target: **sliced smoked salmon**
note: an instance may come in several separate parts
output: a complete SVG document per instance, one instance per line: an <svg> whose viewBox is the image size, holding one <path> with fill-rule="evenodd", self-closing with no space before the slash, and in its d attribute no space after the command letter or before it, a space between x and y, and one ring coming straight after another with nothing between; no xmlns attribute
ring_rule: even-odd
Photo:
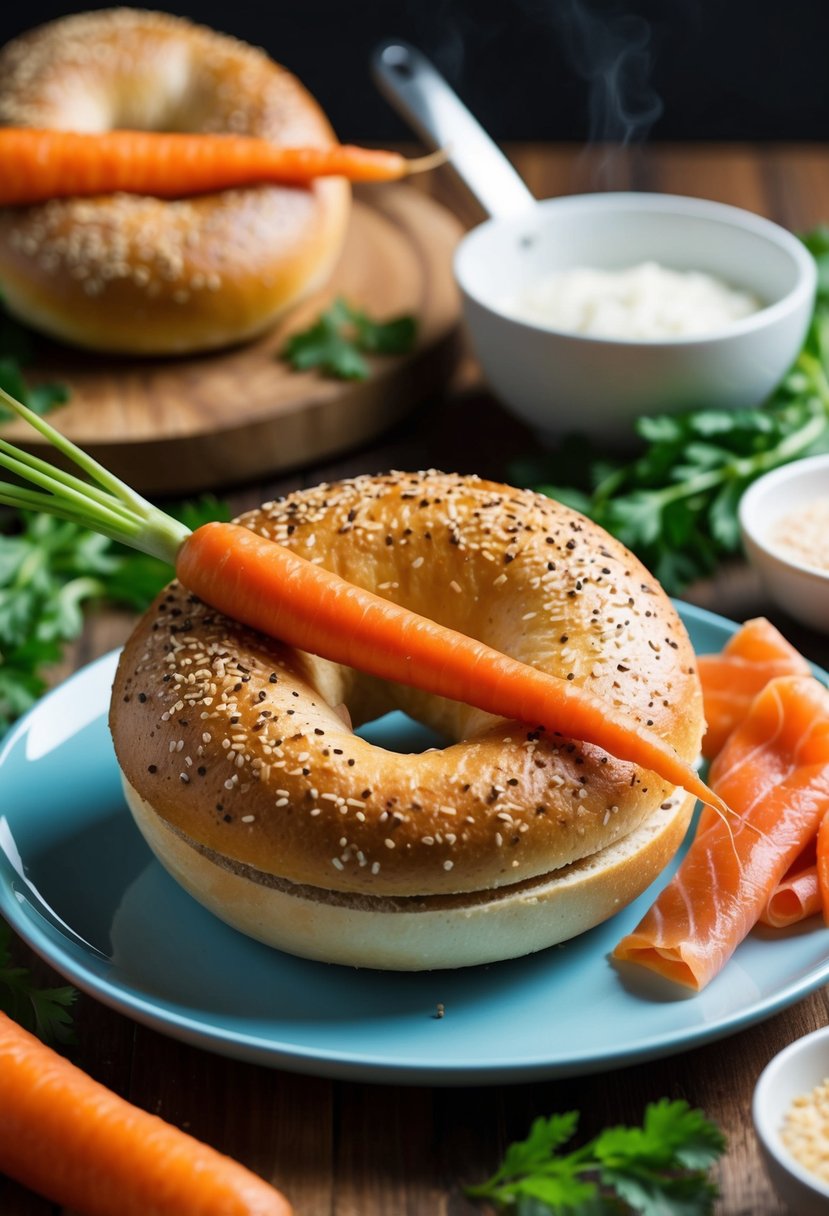
<svg viewBox="0 0 829 1216"><path fill-rule="evenodd" d="M771 893L812 838L829 808L829 691L811 675L773 678L752 702L748 713L731 734L711 769L710 784L734 812L728 821L704 807L694 840L675 874L636 929L619 943L612 955L616 960L637 962L678 983L699 990L717 974L763 913Z"/></svg>
<svg viewBox="0 0 829 1216"><path fill-rule="evenodd" d="M760 923L773 928L786 928L822 912L822 899L819 886L817 864L817 842L814 838L795 861L768 898L766 906L759 919Z"/></svg>
<svg viewBox="0 0 829 1216"><path fill-rule="evenodd" d="M698 656L698 669L702 685L704 712L707 728L702 744L702 755L710 761L718 754L731 732L747 712L754 697L771 679L786 675L808 675L811 669L803 657L765 617L747 620L725 645L721 653Z"/></svg>

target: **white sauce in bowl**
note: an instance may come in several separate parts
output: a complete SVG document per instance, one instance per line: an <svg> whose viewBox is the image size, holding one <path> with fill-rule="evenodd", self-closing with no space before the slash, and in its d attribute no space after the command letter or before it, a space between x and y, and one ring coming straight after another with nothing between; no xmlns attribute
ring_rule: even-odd
<svg viewBox="0 0 829 1216"><path fill-rule="evenodd" d="M710 334L759 311L764 305L748 292L735 289L714 276L696 271L674 271L652 261L625 269L609 271L580 267L555 272L532 284L519 294L503 301L502 308L513 317L564 332L602 338L655 341Z"/></svg>

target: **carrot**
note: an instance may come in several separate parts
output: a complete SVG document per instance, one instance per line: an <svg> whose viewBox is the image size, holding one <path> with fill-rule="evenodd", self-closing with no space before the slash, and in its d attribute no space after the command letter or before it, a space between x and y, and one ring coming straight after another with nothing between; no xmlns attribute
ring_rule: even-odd
<svg viewBox="0 0 829 1216"><path fill-rule="evenodd" d="M283 1195L239 1163L116 1095L0 1012L0 1170L35 1191L86 1216L290 1216L292 1208Z"/></svg>
<svg viewBox="0 0 829 1216"><path fill-rule="evenodd" d="M213 522L192 531L142 498L38 416L0 389L1 398L98 484L92 485L0 440L0 464L50 492L0 485L0 500L11 506L49 511L171 562L183 586L228 617L301 649L377 676L595 745L618 758L650 770L672 785L682 787L725 815L727 807L665 740L581 687L531 667L355 585L240 525Z"/></svg>
<svg viewBox="0 0 829 1216"><path fill-rule="evenodd" d="M736 812L736 820L725 822L705 809L692 842L679 868L635 930L620 941L613 953L615 959L638 963L679 984L700 990L716 975L760 917L774 888L816 833L829 807L829 692L813 676L786 676L772 680L754 700L749 713L731 735L711 768L711 784Z"/></svg>
<svg viewBox="0 0 829 1216"><path fill-rule="evenodd" d="M342 176L358 183L396 180L439 164L446 157L441 153L410 160L397 153L336 144L326 147L282 147L261 138L233 135L169 133L118 130L95 134L31 128L0 127L0 205L32 204L55 198L125 192L170 199L236 187L267 183L304 186L320 176Z"/></svg>
<svg viewBox="0 0 829 1216"><path fill-rule="evenodd" d="M379 677L475 706L479 709L597 745L609 753L639 765L707 800L712 795L697 774L657 735L630 722L601 699L582 688L513 659L477 641L352 584L278 544L236 524L215 522L203 525L186 538L177 553L176 572L183 585L207 603L233 619L302 649Z"/></svg>

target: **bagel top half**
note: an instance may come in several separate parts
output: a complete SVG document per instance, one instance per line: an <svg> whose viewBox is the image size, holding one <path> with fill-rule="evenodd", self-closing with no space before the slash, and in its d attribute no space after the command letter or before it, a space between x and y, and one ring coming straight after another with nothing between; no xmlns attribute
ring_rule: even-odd
<svg viewBox="0 0 829 1216"><path fill-rule="evenodd" d="M501 718L315 658L236 624L172 583L144 615L122 653L112 693L111 725L118 761L128 783L180 835L217 854L292 882L334 891L399 896L471 892L498 888L549 872L624 838L675 793L654 774L569 737ZM697 756L704 724L695 658L682 622L658 583L624 547L584 517L543 496L474 478L429 472L363 477L300 491L242 516L240 522L354 582L600 696L637 723L663 736L689 763ZM447 747L404 756L372 745L350 728L398 708L442 733Z"/></svg>

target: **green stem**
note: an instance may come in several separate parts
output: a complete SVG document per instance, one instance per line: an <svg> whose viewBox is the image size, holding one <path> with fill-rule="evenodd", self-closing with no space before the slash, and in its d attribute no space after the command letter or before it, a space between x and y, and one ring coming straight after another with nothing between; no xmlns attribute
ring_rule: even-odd
<svg viewBox="0 0 829 1216"><path fill-rule="evenodd" d="M674 501L704 493L729 480L749 478L791 460L812 445L828 425L826 414L815 414L803 427L784 438L776 447L749 457L736 458L716 469L701 473L685 482L674 484L654 493L655 503L662 507Z"/></svg>
<svg viewBox="0 0 829 1216"><path fill-rule="evenodd" d="M0 401L42 435L67 459L86 475L86 481L0 439L0 465L37 489L0 482L0 502L12 507L45 512L100 533L114 540L135 548L175 566L178 551L191 530L153 505L60 433L44 419L15 399L0 387Z"/></svg>

